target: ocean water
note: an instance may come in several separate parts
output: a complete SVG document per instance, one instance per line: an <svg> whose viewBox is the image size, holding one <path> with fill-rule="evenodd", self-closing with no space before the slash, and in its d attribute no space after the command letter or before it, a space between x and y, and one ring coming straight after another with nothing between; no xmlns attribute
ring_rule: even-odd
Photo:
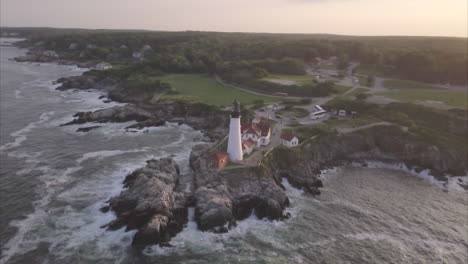
<svg viewBox="0 0 468 264"><path fill-rule="evenodd" d="M142 251L133 250L130 245L134 231L124 233L124 229L109 232L99 227L115 218L112 212L102 214L99 209L107 199L118 194L122 188L121 182L128 173L144 164L145 160L173 154L186 173L189 151L202 134L186 126L170 125L151 129L146 133L126 132L123 128L129 124L103 124L101 128L85 133L74 132L83 125L64 127L58 126L70 120L77 111L88 111L111 106L97 99L100 95L97 91L55 91L52 82L60 77L80 74L83 70L75 67L50 64L18 63L7 60L26 52L13 47L0 47L0 224L1 264L6 263L468 263L468 197L466 193L444 187L405 171L379 166L371 168L345 167L324 172L322 176L325 186L320 197L312 197L292 187L284 180L292 205L288 210L292 215L290 220L270 222L249 217L228 233L222 235L198 231L193 218L193 208L189 208L190 220L186 228L172 240L172 248L148 247Z"/></svg>

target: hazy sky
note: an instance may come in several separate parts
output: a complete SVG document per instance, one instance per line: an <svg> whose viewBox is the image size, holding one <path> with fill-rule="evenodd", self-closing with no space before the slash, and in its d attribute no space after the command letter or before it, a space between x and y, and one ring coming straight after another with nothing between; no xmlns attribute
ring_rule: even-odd
<svg viewBox="0 0 468 264"><path fill-rule="evenodd" d="M467 20L467 0L30 0L29 0L1 0L0 17L1 26L39 26L93 28L145 29L179 31L184 30L262 32L309 33L328 33L354 35L409 35L468 36Z"/></svg>

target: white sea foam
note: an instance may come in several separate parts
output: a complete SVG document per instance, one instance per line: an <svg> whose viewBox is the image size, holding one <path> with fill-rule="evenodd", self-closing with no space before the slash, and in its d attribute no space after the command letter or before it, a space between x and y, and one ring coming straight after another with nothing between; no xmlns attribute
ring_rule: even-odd
<svg viewBox="0 0 468 264"><path fill-rule="evenodd" d="M18 230L14 237L9 240L3 249L3 257L0 261L1 264L6 263L14 254L23 254L36 248L40 242L49 242L57 255L69 255L68 249L75 247L86 241L93 241L100 237L106 241L101 243L101 248L104 244L108 247L125 240L124 237L132 237L132 232L117 231L104 233L105 229L99 228L114 218L113 214L103 214L98 211L107 198L118 194L122 188L121 181L128 173L144 164L146 157L140 161L130 164L124 164L117 170L109 175L103 175L96 179L92 179L70 190L58 194L57 198L63 201L75 202L82 197L101 195L101 199L84 209L79 211L70 207L58 208L59 215L55 217L55 212L47 208L52 198L61 189L57 187L70 181L70 175L80 170L82 166L77 166L58 171L45 166L49 173L41 175L41 180L46 186L39 191L44 192L41 199L33 203L34 212L26 216L25 220L13 221L9 224L15 226ZM33 233L41 233L40 238L32 238ZM48 221L54 223L53 227L43 224ZM121 241L115 238L122 237ZM102 253L110 251L105 249Z"/></svg>
<svg viewBox="0 0 468 264"><path fill-rule="evenodd" d="M107 258L115 260L117 255L124 259L126 249L130 244L135 231L127 232L122 229L110 232L100 227L116 218L112 212L104 214L99 212L99 208L104 205L106 200L118 194L122 190L121 179L137 168L144 166L146 160L153 158L159 158L169 154L163 149L168 146L163 146L155 153L147 153L135 160L120 164L118 169L112 172L100 171L92 177L79 180L79 184L73 185L72 189L66 189L69 182L73 181L77 177L71 177L85 166L84 162L93 159L102 159L129 153L146 152L152 148L147 147L129 150L107 150L84 153L81 157L76 160L76 165L62 170L58 170L45 166L38 167L34 165L40 162L40 153L14 153L19 157L27 158L32 165L30 169L40 170L44 173L39 177L44 186L38 189L42 198L34 203L34 212L26 216L26 220L14 221L10 224L18 228L18 232L6 244L3 251L4 256L0 263L4 263L16 254L23 254L36 248L41 241L50 243L50 253L61 258L76 254L84 244L95 244L93 248L86 257L92 260ZM181 150L175 158L178 163L187 163L189 155L188 148L195 143L191 142ZM70 205L63 207L48 207L52 200L59 200ZM86 204L90 201L92 202L85 208L71 206L74 204ZM45 222L54 224L46 226ZM26 169L20 173L27 173Z"/></svg>
<svg viewBox="0 0 468 264"><path fill-rule="evenodd" d="M280 228L284 228L286 225L284 221L270 221L266 219L258 219L253 211L249 217L243 220L237 222L237 226L233 228L227 233L221 234L217 234L210 232L203 232L199 230L197 224L194 219L194 212L195 208L188 208L188 224L181 232L171 239L171 244L174 247L161 247L158 245L146 247L143 253L149 256L169 255L186 250L195 251L199 253L212 253L219 252L225 249L225 243L230 241L233 238L243 237L248 233L254 233L255 235L264 239L269 243L273 243L271 235ZM283 185L285 185L288 196L293 197L297 197L302 195L303 191L292 187L287 180L283 180ZM291 218L297 216L299 208L297 207L287 208L286 212L291 212Z"/></svg>
<svg viewBox="0 0 468 264"><path fill-rule="evenodd" d="M85 161L91 159L97 160L109 157L130 153L144 152L149 150L150 148L148 147L144 147L139 149L123 150L106 150L94 152L91 152L83 154L82 157L77 160L77 163L80 164Z"/></svg>
<svg viewBox="0 0 468 264"><path fill-rule="evenodd" d="M23 98L23 97L20 90L15 90L15 98L18 99Z"/></svg>
<svg viewBox="0 0 468 264"><path fill-rule="evenodd" d="M371 168L387 169L403 171L418 177L431 184L445 189L449 191L456 191L467 192L457 182L459 178L464 183L468 182L468 173L464 176L456 176L446 175L445 178L447 178L448 182L438 180L438 179L431 175L429 169L425 169L419 172L413 169L409 169L405 164L401 163L392 163L376 161L366 161L366 167ZM353 162L350 166L358 167L362 167L362 163Z"/></svg>
<svg viewBox="0 0 468 264"><path fill-rule="evenodd" d="M25 136L35 128L49 120L51 116L55 114L54 110L46 113L41 114L38 121L35 121L30 123L21 129L17 131L10 134L10 136L14 138L14 141L0 146L0 151L11 150L9 149L15 148L21 145L21 143L25 141L27 138L27 136Z"/></svg>

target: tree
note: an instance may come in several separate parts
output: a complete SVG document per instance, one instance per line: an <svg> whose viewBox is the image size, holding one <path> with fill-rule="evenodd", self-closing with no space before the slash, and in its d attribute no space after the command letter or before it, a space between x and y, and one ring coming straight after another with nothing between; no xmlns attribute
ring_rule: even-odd
<svg viewBox="0 0 468 264"><path fill-rule="evenodd" d="M367 99L368 95L369 94L364 93L360 93L356 95L355 98L360 101L363 101Z"/></svg>
<svg viewBox="0 0 468 264"><path fill-rule="evenodd" d="M255 78L260 79L264 78L268 76L268 72L264 69L259 67L255 67L253 70L253 74Z"/></svg>

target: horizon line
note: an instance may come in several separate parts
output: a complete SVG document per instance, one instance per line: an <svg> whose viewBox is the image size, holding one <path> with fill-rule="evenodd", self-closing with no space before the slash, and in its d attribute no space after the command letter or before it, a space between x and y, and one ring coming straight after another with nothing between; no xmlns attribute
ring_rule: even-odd
<svg viewBox="0 0 468 264"><path fill-rule="evenodd" d="M202 30L194 30L190 29L182 30L164 30L154 29L120 28L94 28L72 27L63 27L41 26L6 26L0 25L0 29L5 28L20 28L27 29L25 28L36 29L59 29L64 30L68 29L73 30L88 30L103 31L107 30L110 31L114 30L119 31L137 31L160 32L195 32L218 33L232 33L255 34L269 34L292 35L332 35L336 36L359 37L423 37L446 38L462 38L468 40L468 36L460 36L438 35L397 35L393 34L385 35L360 35L358 34L354 35L348 34L326 33L316 33L294 32L265 32L243 31L224 31Z"/></svg>

